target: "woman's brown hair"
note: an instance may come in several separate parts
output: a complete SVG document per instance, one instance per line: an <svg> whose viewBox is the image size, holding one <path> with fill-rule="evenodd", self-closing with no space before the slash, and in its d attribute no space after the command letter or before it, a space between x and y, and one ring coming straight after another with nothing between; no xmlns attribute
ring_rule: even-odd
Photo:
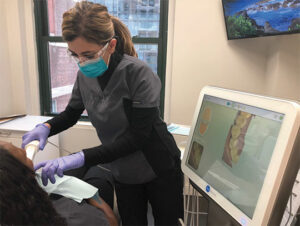
<svg viewBox="0 0 300 226"><path fill-rule="evenodd" d="M118 41L117 43L116 50L121 54L126 54L132 56L137 56L131 37L130 33L126 25L117 18L109 14L106 6L99 4L86 1L77 2L75 6L67 11L63 14L62 31L62 36L65 41L73 41L75 38L80 37L84 38L86 41L95 43L99 45L104 45L114 37L116 37Z"/></svg>

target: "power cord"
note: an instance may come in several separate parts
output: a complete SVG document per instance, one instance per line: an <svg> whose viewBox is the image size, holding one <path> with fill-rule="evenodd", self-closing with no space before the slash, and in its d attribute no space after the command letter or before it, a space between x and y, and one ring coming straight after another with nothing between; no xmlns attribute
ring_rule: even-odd
<svg viewBox="0 0 300 226"><path fill-rule="evenodd" d="M74 154L73 153L61 147L60 147L52 142L48 140L47 143L51 144L52 145L60 150L61 150L70 154Z"/></svg>
<svg viewBox="0 0 300 226"><path fill-rule="evenodd" d="M60 150L61 150L70 154L74 154L73 153L65 149L60 147L52 142L48 140L48 143L52 145ZM98 164L97 167L101 168L101 169L106 171L111 172L111 170L104 167L100 164Z"/></svg>

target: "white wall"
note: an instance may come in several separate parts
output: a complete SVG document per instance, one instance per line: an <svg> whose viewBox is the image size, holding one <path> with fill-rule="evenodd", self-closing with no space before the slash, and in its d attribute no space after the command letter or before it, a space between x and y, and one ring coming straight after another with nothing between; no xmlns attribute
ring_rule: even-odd
<svg viewBox="0 0 300 226"><path fill-rule="evenodd" d="M177 0L171 2L170 11L174 5L174 21L169 21L169 36L173 33L173 42L169 46L167 64L169 80L167 80L166 89L171 95L165 97L168 104L165 114L168 121L190 125L199 93L203 86L210 85L284 98L294 99L300 101L300 35L294 35L278 36L228 41L227 39L222 6L221 0L202 1L196 0Z"/></svg>
<svg viewBox="0 0 300 226"><path fill-rule="evenodd" d="M300 101L300 34L295 35L285 36L276 37L273 42L269 44L270 49L268 53L268 64L266 69L265 82L267 93L268 94L273 96L282 97L295 100Z"/></svg>
<svg viewBox="0 0 300 226"><path fill-rule="evenodd" d="M38 73L34 22L33 7L33 0L0 0L1 33L0 37L1 59L6 58L0 63L1 73L1 80L0 103L6 107L4 114L14 114L18 113L39 114L39 101L38 78ZM1 88L5 85L5 89Z"/></svg>
<svg viewBox="0 0 300 226"><path fill-rule="evenodd" d="M4 7L4 2L0 0L0 25L1 29L0 34L0 63L1 61L0 69L0 101L1 105L0 110L0 117L5 115L12 114L12 94L10 76L10 68L8 67L9 61L9 57L7 43L8 42L6 32L7 32L6 19L6 15Z"/></svg>

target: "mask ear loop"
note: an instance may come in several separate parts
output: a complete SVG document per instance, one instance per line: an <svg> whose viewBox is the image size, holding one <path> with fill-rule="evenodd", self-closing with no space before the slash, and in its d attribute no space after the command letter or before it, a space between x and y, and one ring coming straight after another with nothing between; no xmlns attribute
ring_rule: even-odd
<svg viewBox="0 0 300 226"><path fill-rule="evenodd" d="M109 42L108 41L102 49L101 49L99 54L98 55L99 58L100 56L103 57L100 55L104 55L102 54L107 50Z"/></svg>
<svg viewBox="0 0 300 226"><path fill-rule="evenodd" d="M99 58L100 56L101 55L102 55L102 53L106 51L109 45L111 40L115 38L117 41L117 36L113 36L105 45L102 49L101 52L101 53L100 55L99 53ZM111 53L108 59L107 66L108 68L110 60L111 56ZM103 56L101 56L101 57L103 58Z"/></svg>
<svg viewBox="0 0 300 226"><path fill-rule="evenodd" d="M110 39L110 41L106 42L108 43L104 46L103 50L105 48L104 52L105 51L106 51L108 47L111 40L114 38ZM108 68L110 60L111 56L111 54L110 54L108 59L107 66Z"/></svg>

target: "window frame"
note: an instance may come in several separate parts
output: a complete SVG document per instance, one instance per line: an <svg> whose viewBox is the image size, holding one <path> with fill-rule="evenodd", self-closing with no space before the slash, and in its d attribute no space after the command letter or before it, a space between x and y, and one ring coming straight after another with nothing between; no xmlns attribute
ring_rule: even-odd
<svg viewBox="0 0 300 226"><path fill-rule="evenodd" d="M35 20L36 38L37 48L38 64L39 80L40 102L40 107L41 115L50 116L54 116L60 113L52 113L51 110L51 87L49 58L48 43L51 42L64 42L62 36L50 36L48 30L48 15L47 0L34 0L34 14ZM166 71L167 46L168 14L169 0L160 0L160 14L159 33L159 37L153 38L131 37L134 44L158 44L157 69L157 73L161 81L162 86L160 96L160 111L162 119L164 114L165 81ZM88 119L87 116L82 116L81 119L86 120Z"/></svg>

